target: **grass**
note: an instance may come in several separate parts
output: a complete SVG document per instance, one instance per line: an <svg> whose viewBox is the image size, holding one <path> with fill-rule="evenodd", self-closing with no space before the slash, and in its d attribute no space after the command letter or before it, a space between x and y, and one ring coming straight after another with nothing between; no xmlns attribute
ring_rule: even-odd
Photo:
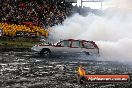
<svg viewBox="0 0 132 88"><path fill-rule="evenodd" d="M6 47L5 48L9 47L14 48L30 48L34 45L39 43L39 41L35 41L31 40L22 41L21 39L19 40L7 40L9 39L6 40L0 39L0 48L4 47L2 48Z"/></svg>

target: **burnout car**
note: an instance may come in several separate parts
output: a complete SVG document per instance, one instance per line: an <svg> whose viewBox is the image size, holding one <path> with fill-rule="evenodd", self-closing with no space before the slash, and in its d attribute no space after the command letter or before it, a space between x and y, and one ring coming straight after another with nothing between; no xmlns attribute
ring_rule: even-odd
<svg viewBox="0 0 132 88"><path fill-rule="evenodd" d="M42 44L34 45L31 49L31 50L36 52L40 55L44 57L48 57L52 55L74 55L84 53L88 55L100 54L99 53L99 49L97 45L96 46L95 42L91 41L81 40L67 39L68 40L63 40L58 42L54 44Z"/></svg>

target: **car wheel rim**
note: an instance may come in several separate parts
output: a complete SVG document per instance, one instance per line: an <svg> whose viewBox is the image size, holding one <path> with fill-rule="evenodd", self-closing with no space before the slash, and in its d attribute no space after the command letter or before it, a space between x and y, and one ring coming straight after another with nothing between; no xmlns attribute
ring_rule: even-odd
<svg viewBox="0 0 132 88"><path fill-rule="evenodd" d="M48 51L44 51L46 52L43 52L44 56L49 56L50 53Z"/></svg>

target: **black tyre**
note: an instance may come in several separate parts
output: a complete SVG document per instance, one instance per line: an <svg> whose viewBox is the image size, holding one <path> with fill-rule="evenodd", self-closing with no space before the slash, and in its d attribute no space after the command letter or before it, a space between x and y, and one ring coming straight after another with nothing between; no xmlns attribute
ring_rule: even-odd
<svg viewBox="0 0 132 88"><path fill-rule="evenodd" d="M40 53L41 56L46 57L50 57L51 55L51 51L48 49L42 49Z"/></svg>

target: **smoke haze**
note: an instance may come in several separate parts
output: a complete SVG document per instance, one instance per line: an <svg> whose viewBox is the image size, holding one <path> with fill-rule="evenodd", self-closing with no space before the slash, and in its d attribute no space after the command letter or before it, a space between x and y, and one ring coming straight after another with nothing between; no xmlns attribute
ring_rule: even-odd
<svg viewBox="0 0 132 88"><path fill-rule="evenodd" d="M50 33L50 38L54 38L55 40L71 38L78 39L84 39L89 40L96 41L96 42L100 49L100 53L101 55L100 59L105 60L109 60L120 61L124 62L125 61L127 62L132 61L132 18L131 20L132 14L132 8L131 10L132 5L132 1L130 0L110 0L109 2L111 7L103 11L104 13L104 14L100 16L92 14L92 13L87 16L84 17L78 14L74 14L72 17L68 18L64 21L62 25L58 25L51 28L53 29Z"/></svg>

